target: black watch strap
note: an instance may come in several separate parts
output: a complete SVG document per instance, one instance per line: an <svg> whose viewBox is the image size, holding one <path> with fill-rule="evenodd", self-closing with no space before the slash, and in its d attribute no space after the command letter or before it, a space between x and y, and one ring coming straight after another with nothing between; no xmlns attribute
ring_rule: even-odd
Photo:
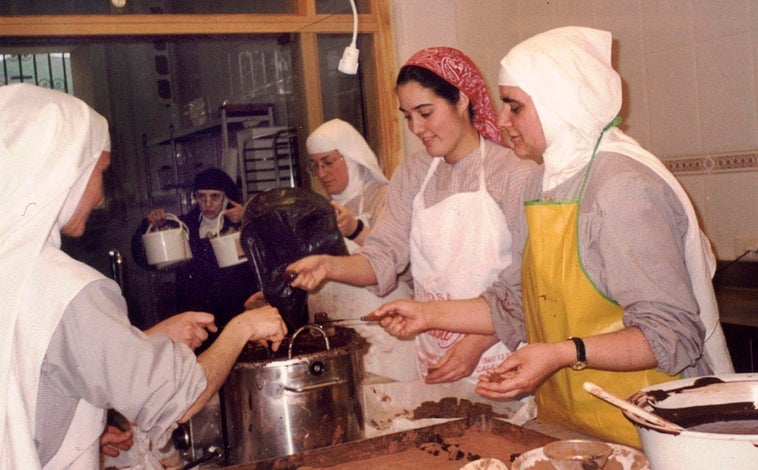
<svg viewBox="0 0 758 470"><path fill-rule="evenodd" d="M587 367L586 351L584 343L582 339L577 337L569 337L568 339L572 340L576 346L577 357L576 361L570 364L571 369L576 370L581 370Z"/></svg>
<svg viewBox="0 0 758 470"><path fill-rule="evenodd" d="M357 226L354 232L349 235L346 236L347 239L352 240L353 240L358 237L363 230L364 228L364 224L362 220L358 219Z"/></svg>

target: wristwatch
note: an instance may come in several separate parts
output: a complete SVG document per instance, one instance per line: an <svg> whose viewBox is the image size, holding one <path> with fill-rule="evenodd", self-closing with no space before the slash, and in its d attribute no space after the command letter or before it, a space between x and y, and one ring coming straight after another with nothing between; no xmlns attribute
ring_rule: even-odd
<svg viewBox="0 0 758 470"><path fill-rule="evenodd" d="M361 219L357 219L357 226L354 232L346 236L347 239L352 240L353 240L358 237L363 230L364 228L364 224Z"/></svg>
<svg viewBox="0 0 758 470"><path fill-rule="evenodd" d="M576 361L571 363L569 366L572 370L579 371L584 369L587 367L586 352L584 343L582 339L577 337L569 337L568 339L572 340L576 347L577 357Z"/></svg>

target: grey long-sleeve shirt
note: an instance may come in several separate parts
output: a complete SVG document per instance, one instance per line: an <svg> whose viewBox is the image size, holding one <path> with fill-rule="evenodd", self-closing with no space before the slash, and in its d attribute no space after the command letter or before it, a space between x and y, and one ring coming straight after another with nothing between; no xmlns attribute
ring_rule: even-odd
<svg viewBox="0 0 758 470"><path fill-rule="evenodd" d="M35 437L41 461L43 465L55 455L71 422L79 397L102 409L114 408L156 438L174 425L205 388L206 384L205 372L192 351L182 343L174 343L163 335L148 336L128 323L126 304L116 283L106 278L89 284L79 292L67 307L50 342L42 365L37 400Z"/></svg>
<svg viewBox="0 0 758 470"><path fill-rule="evenodd" d="M457 193L479 190L479 172L483 161L487 190L504 213L509 227L513 233L513 249L523 246L523 233L516 233L514 229L523 229L523 223L518 223L517 219L522 216L525 185L538 166L530 160L522 160L505 147L486 140L484 160L478 159L479 147L454 165L441 161L424 192L425 204L429 206ZM387 192L385 208L374 226L360 253L367 258L378 280L377 285L367 287L378 295L383 295L391 290L397 282L397 276L408 267L410 256L409 246L413 199L419 192L426 173L434 158L422 150L409 158L393 173ZM477 231L477 226L469 229Z"/></svg>
<svg viewBox="0 0 758 470"><path fill-rule="evenodd" d="M704 335L704 329L684 261L684 239L688 223L683 207L670 187L651 170L639 163L618 154L601 153L595 158L584 193L579 215L579 242L580 258L587 274L601 292L624 308L623 325L639 327L650 344L658 363L658 369L668 374L674 374L684 370L685 375L700 375L711 372L701 359ZM525 339L523 324L519 318L521 303L493 295L491 291L484 295L490 303L509 303L516 306L512 310L492 308L493 322L502 341L510 347ZM578 174L542 195L543 199L568 200L577 198L585 173L582 169ZM520 281L520 272L510 271L500 277L500 292L515 292Z"/></svg>

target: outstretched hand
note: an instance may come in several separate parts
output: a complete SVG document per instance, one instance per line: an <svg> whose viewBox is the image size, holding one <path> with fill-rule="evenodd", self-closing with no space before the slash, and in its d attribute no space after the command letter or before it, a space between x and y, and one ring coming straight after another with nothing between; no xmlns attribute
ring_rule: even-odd
<svg viewBox="0 0 758 470"><path fill-rule="evenodd" d="M208 337L208 331L215 333L218 329L214 322L214 315L204 312L191 312L191 311L174 315L146 330L145 333L149 335L160 333L169 337L172 341L185 343L193 350L200 346Z"/></svg>
<svg viewBox="0 0 758 470"><path fill-rule="evenodd" d="M368 320L378 320L381 326L390 334L402 339L409 339L420 333L429 329L425 314L427 303L411 300L403 299L390 302L381 306L375 311L369 314L365 319Z"/></svg>
<svg viewBox="0 0 758 470"><path fill-rule="evenodd" d="M286 271L289 284L293 287L305 290L312 290L317 288L327 276L326 256L322 255L312 255L303 258L287 266Z"/></svg>
<svg viewBox="0 0 758 470"><path fill-rule="evenodd" d="M532 391L564 365L559 362L560 355L555 352L555 343L533 343L527 345L508 356L505 361L493 369L486 375L480 377L476 387L476 392L484 396L495 398L512 398Z"/></svg>
<svg viewBox="0 0 758 470"><path fill-rule="evenodd" d="M273 352L278 350L287 332L287 327L276 308L269 305L246 311L236 317L235 320L239 319L250 328L250 335L248 340L257 342L266 346L270 341Z"/></svg>
<svg viewBox="0 0 758 470"><path fill-rule="evenodd" d="M244 303L245 310L250 310L267 305L268 304L262 291L257 291L250 296Z"/></svg>

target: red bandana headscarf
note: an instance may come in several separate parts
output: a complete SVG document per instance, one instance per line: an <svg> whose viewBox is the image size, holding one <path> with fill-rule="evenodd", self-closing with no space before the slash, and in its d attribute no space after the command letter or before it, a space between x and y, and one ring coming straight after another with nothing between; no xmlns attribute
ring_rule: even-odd
<svg viewBox="0 0 758 470"><path fill-rule="evenodd" d="M501 131L496 124L497 120L495 110L481 73L471 59L459 50L448 47L432 47L417 52L407 60L404 66L412 65L428 69L447 81L466 94L469 98L475 110L474 126L478 132L486 138L502 145L506 145Z"/></svg>

